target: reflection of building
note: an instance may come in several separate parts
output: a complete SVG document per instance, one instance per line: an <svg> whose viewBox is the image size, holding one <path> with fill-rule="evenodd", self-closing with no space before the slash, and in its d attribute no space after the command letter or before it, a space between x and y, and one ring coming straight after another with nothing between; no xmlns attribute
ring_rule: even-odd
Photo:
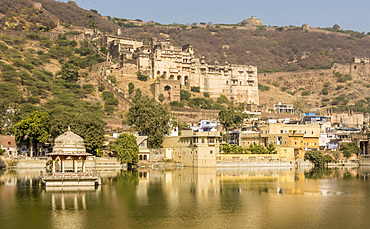
<svg viewBox="0 0 370 229"><path fill-rule="evenodd" d="M219 152L220 138L220 132L213 131L203 132L199 132L187 131L183 131L181 136L170 137L166 137L163 144L163 147L165 151L165 158L169 159L173 159L174 161L183 163L185 167L186 166L203 167L216 166L216 156Z"/></svg>

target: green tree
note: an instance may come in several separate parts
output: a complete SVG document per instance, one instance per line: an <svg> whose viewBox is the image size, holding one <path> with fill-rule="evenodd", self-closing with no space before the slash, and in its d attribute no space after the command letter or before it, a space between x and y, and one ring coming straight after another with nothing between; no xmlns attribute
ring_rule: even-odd
<svg viewBox="0 0 370 229"><path fill-rule="evenodd" d="M340 147L340 149L343 153L344 157L348 158L352 156L352 152L353 153L357 155L361 152L361 150L358 146L357 143L353 142L349 142L351 143L343 143Z"/></svg>
<svg viewBox="0 0 370 229"><path fill-rule="evenodd" d="M46 112L35 111L27 117L16 124L15 124L13 128L16 140L18 144L26 141L30 145L31 149L31 158L33 154L33 147L39 143L45 143L50 139L49 130L49 114Z"/></svg>
<svg viewBox="0 0 370 229"><path fill-rule="evenodd" d="M224 95L220 95L217 99L217 103L221 103L220 104L224 103L228 103L229 102L228 98Z"/></svg>
<svg viewBox="0 0 370 229"><path fill-rule="evenodd" d="M129 90L128 88L129 95L130 94L134 92L134 90L135 86L131 81L128 85Z"/></svg>
<svg viewBox="0 0 370 229"><path fill-rule="evenodd" d="M135 98L137 99L142 97L142 92L140 88L137 88L135 91Z"/></svg>
<svg viewBox="0 0 370 229"><path fill-rule="evenodd" d="M180 100L184 100L188 101L190 99L191 95L191 93L189 91L181 89L180 92Z"/></svg>
<svg viewBox="0 0 370 229"><path fill-rule="evenodd" d="M270 143L267 148L268 153L271 154L277 154L277 152L274 144Z"/></svg>
<svg viewBox="0 0 370 229"><path fill-rule="evenodd" d="M140 72L137 72L137 74L138 80L143 81L147 81L149 77L150 76L145 75Z"/></svg>
<svg viewBox="0 0 370 229"><path fill-rule="evenodd" d="M222 109L219 113L219 117L221 125L222 124L226 131L231 128L235 128L241 124L246 116L245 115L241 110L237 108L232 105L225 109Z"/></svg>
<svg viewBox="0 0 370 229"><path fill-rule="evenodd" d="M324 157L322 153L316 149L312 149L314 150L308 151L306 152L304 157L307 161L308 160L313 163L316 168L320 168L324 167L325 163Z"/></svg>
<svg viewBox="0 0 370 229"><path fill-rule="evenodd" d="M68 82L75 82L78 80L79 74L79 65L78 61L74 58L70 58L67 62L63 64L60 72L61 76L61 78L67 81Z"/></svg>
<svg viewBox="0 0 370 229"><path fill-rule="evenodd" d="M109 149L114 152L114 153L119 160L123 163L128 163L129 165L133 163L138 162L138 157L139 149L137 145L137 141L135 136L130 134L125 133L121 133L123 134L120 134L116 141L110 143L109 145Z"/></svg>
<svg viewBox="0 0 370 229"><path fill-rule="evenodd" d="M171 115L168 109L163 105L154 100L154 98L150 98L146 96L134 98L131 108L129 110L127 118L129 124L137 131L148 136L148 146L152 148L159 148L163 141L163 135L169 133L172 123Z"/></svg>
<svg viewBox="0 0 370 229"><path fill-rule="evenodd" d="M164 95L161 93L158 95L158 100L162 103L165 99Z"/></svg>

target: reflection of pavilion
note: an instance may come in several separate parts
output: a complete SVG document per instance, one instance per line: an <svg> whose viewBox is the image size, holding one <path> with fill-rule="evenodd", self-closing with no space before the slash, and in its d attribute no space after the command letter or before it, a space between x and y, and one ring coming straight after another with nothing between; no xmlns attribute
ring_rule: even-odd
<svg viewBox="0 0 370 229"><path fill-rule="evenodd" d="M52 157L52 174L48 176L41 177L43 185L48 186L92 186L100 184L101 182L100 178L94 175L86 174L85 163L87 156L91 156L91 154L87 153L85 148L83 139L79 135L72 133L69 127L68 131L61 135L55 139L55 145L53 149L53 152L48 155ZM65 171L65 160L69 159L73 159L73 171L69 172ZM56 172L56 163L55 163L58 158L61 162L61 171ZM80 159L82 165L80 171L78 168L78 163Z"/></svg>
<svg viewBox="0 0 370 229"><path fill-rule="evenodd" d="M88 209L89 203L92 204L99 201L100 195L100 187L91 191L81 191L81 187L67 187L68 189L72 188L76 191L66 191L66 187L60 187L58 188L54 188L50 191L47 187L46 191L41 192L41 198L45 201L50 204L50 219L49 219L52 228L86 228L88 224L86 217L86 212Z"/></svg>

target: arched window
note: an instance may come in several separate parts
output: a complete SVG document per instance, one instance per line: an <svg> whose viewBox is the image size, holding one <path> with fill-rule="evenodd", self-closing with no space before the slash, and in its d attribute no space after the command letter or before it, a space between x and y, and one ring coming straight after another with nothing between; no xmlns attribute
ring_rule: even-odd
<svg viewBox="0 0 370 229"><path fill-rule="evenodd" d="M171 89L171 87L167 85L167 86L164 87L164 91L170 91Z"/></svg>
<svg viewBox="0 0 370 229"><path fill-rule="evenodd" d="M181 75L178 75L177 78L177 80L181 80Z"/></svg>
<svg viewBox="0 0 370 229"><path fill-rule="evenodd" d="M240 81L240 85L242 85L242 81Z"/></svg>
<svg viewBox="0 0 370 229"><path fill-rule="evenodd" d="M187 85L188 85L188 76L185 76L184 79L184 84Z"/></svg>
<svg viewBox="0 0 370 229"><path fill-rule="evenodd" d="M161 74L160 75L160 71L157 71L157 78L160 78Z"/></svg>
<svg viewBox="0 0 370 229"><path fill-rule="evenodd" d="M170 75L170 79L173 80L174 80L174 75Z"/></svg>
<svg viewBox="0 0 370 229"><path fill-rule="evenodd" d="M228 79L226 82L226 85L228 85Z"/></svg>

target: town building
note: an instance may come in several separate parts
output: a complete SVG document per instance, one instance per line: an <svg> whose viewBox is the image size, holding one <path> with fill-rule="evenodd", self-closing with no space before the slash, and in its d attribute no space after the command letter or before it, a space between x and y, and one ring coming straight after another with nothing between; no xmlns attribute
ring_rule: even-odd
<svg viewBox="0 0 370 229"><path fill-rule="evenodd" d="M264 146L267 146L271 143L276 146L289 147L294 147L294 155L303 158L304 156L304 150L308 150L316 148L319 148L320 126L316 124L298 125L288 124L269 124L259 126L261 142Z"/></svg>
<svg viewBox="0 0 370 229"><path fill-rule="evenodd" d="M4 149L4 155L11 156L17 156L18 154L17 147L14 135L0 135L0 146L3 151Z"/></svg>
<svg viewBox="0 0 370 229"><path fill-rule="evenodd" d="M282 104L280 101L278 104L274 104L273 107L274 112L277 113L295 113L296 111L294 107L293 108L293 104Z"/></svg>
<svg viewBox="0 0 370 229"><path fill-rule="evenodd" d="M181 163L185 166L200 167L216 167L216 156L219 152L220 140L220 132L216 131L196 132L189 130L183 130L181 136L166 137L164 140L163 146L165 153L165 159L171 159L177 162Z"/></svg>

